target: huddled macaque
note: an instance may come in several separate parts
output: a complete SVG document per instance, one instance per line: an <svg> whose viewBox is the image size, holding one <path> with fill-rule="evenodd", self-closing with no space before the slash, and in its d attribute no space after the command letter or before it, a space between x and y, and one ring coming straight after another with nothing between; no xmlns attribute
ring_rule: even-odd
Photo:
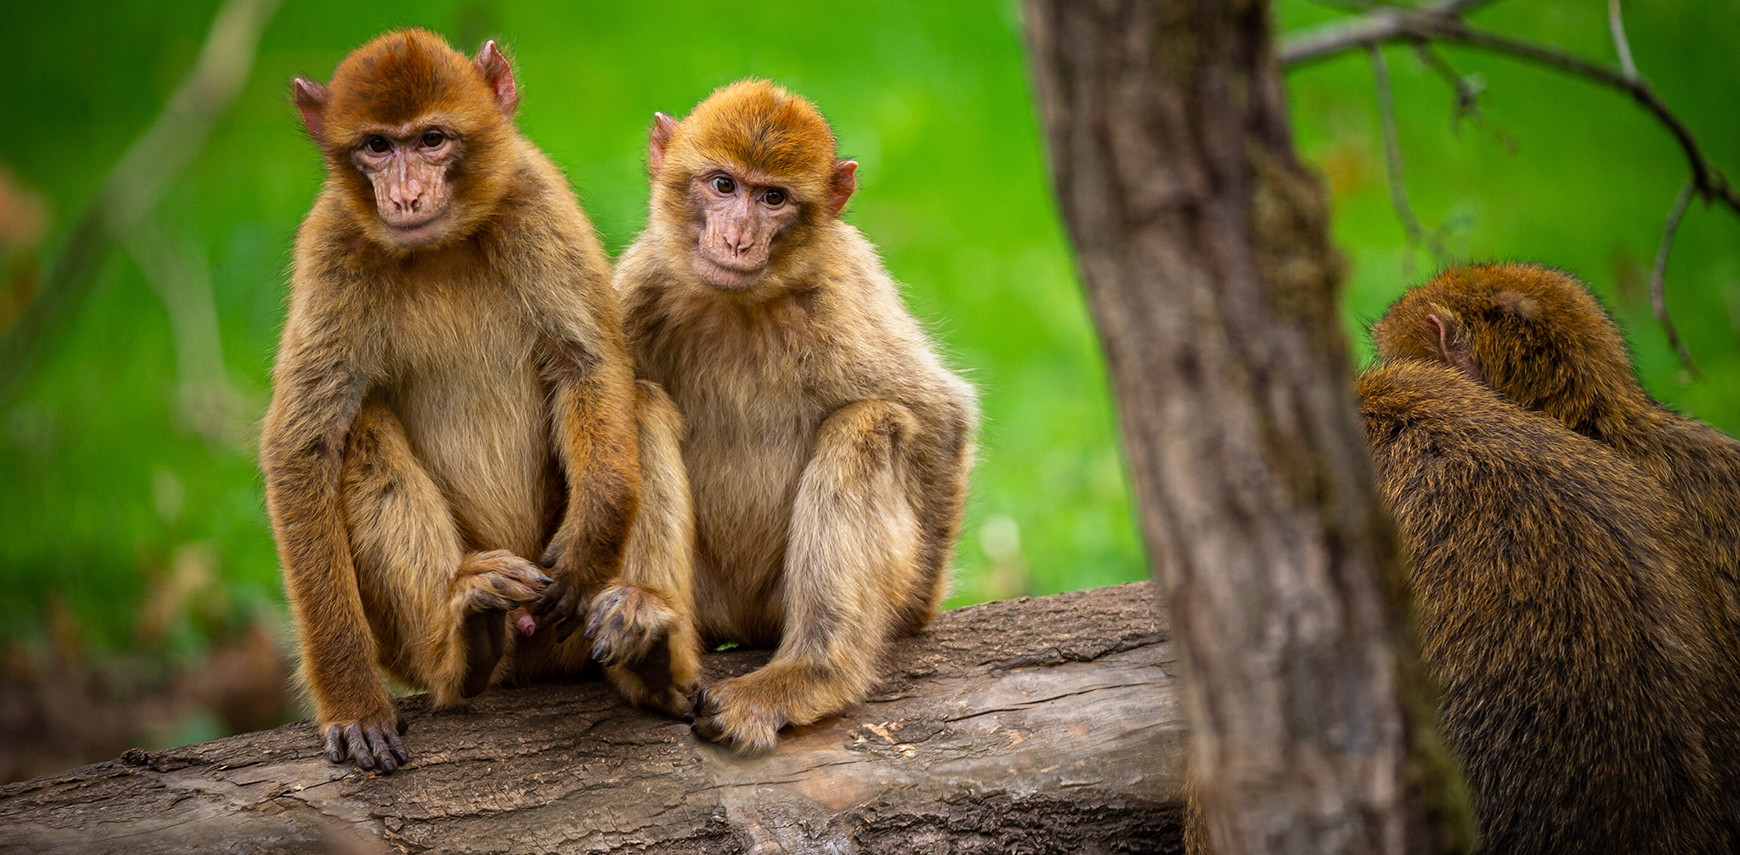
<svg viewBox="0 0 1740 855"><path fill-rule="evenodd" d="M1561 271L1529 264L1490 264L1450 268L1401 297L1371 331L1380 355L1445 361L1523 408L1539 411L1615 451L1660 481L1686 508L1702 540L1711 549L1731 618L1740 626L1740 441L1659 404L1642 388L1621 331L1581 282Z"/></svg>
<svg viewBox="0 0 1740 855"><path fill-rule="evenodd" d="M977 419L974 390L945 367L863 235L838 217L856 188L855 161L837 158L834 133L811 102L764 81L746 81L722 88L680 121L658 114L650 136L651 212L647 229L619 260L616 278L638 375L654 416L641 419L645 515L665 520L642 527L673 539L664 547L649 537L631 548L667 558L626 562L622 582L598 596L587 626L612 681L630 700L677 713L682 703L668 686L694 685L700 642L778 647L765 668L706 687L694 702L694 732L746 753L770 749L781 727L809 723L859 702L871 689L889 639L924 627L942 599L966 489Z"/></svg>
<svg viewBox="0 0 1740 855"><path fill-rule="evenodd" d="M1411 585L1423 660L1441 687L1440 727L1466 774L1486 853L1730 853L1736 846L1733 777L1740 690L1730 671L1734 644L1695 524L1657 481L1610 449L1501 398L1454 360L1396 357L1364 373L1357 385L1376 466L1378 492L1394 516L1412 558ZM1448 351L1464 339L1439 316ZM1522 345L1499 346L1514 357Z"/></svg>
<svg viewBox="0 0 1740 855"><path fill-rule="evenodd" d="M1642 388L1621 330L1583 284L1563 271L1534 264L1498 263L1448 268L1398 299L1371 331L1379 353L1385 359L1418 359L1446 364L1515 405L1543 415L1617 453L1661 485L1690 528L1680 539L1689 571L1706 576L1723 608L1725 656L1721 663L1728 683L1740 683L1740 443L1707 425L1667 409ZM1729 822L1740 828L1740 749L1731 740L1717 764Z"/></svg>
<svg viewBox="0 0 1740 855"><path fill-rule="evenodd" d="M605 253L561 174L513 125L519 95L508 62L491 42L470 61L430 32L409 30L383 35L347 56L327 86L298 78L293 95L309 136L324 153L327 179L296 240L289 311L274 373L274 393L261 444L267 497L302 653L302 671L331 760L389 772L407 761L392 699L376 667L447 705L508 679L580 671L590 658L584 639L562 640L581 625L591 596L618 572L638 502L637 394Z"/></svg>

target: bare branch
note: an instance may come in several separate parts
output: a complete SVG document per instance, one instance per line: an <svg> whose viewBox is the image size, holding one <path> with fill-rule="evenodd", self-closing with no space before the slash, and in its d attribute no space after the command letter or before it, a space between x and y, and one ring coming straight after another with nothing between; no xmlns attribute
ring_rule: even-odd
<svg viewBox="0 0 1740 855"><path fill-rule="evenodd" d="M224 360L219 319L212 291L210 267L195 247L179 241L153 219L147 219L121 238L149 284L163 302L168 318L176 355L178 380L178 411L186 426L209 442L222 442L246 448L255 416L252 401L231 382Z"/></svg>
<svg viewBox="0 0 1740 855"><path fill-rule="evenodd" d="M1437 236L1424 228L1412 210L1408 199L1404 175L1403 157L1395 114L1392 88L1387 65L1380 46L1373 44L1367 46L1373 73L1385 151L1388 183L1392 204L1413 245L1426 247L1437 263L1442 263L1448 254Z"/></svg>
<svg viewBox="0 0 1740 855"><path fill-rule="evenodd" d="M1675 351L1683 366L1695 377L1700 377L1701 373L1684 342L1680 338L1666 308L1664 290L1665 272L1678 227L1696 189L1694 182L1688 181L1678 196L1664 228L1662 240L1651 275L1650 290L1652 305L1655 316L1662 327L1670 345Z"/></svg>
<svg viewBox="0 0 1740 855"><path fill-rule="evenodd" d="M1486 116L1480 107L1479 99L1485 92L1484 84L1478 75L1466 75L1461 73L1436 51L1430 42L1416 39L1412 44L1419 59L1426 67L1439 75L1452 89L1456 97L1455 118L1459 121L1465 119L1492 136L1508 154L1516 151L1516 140L1513 136Z"/></svg>
<svg viewBox="0 0 1740 855"><path fill-rule="evenodd" d="M1432 48L1430 42L1419 40L1412 43L1417 56L1425 67L1439 75L1452 89L1456 97L1455 115L1457 119L1467 118L1479 122L1481 115L1478 99L1484 90L1467 76L1462 74Z"/></svg>
<svg viewBox="0 0 1740 855"><path fill-rule="evenodd" d="M1542 65L1628 93L1672 133L1688 161L1697 193L1708 201L1721 203L1740 215L1740 198L1720 171L1710 162L1683 121L1671 111L1641 78L1629 78L1622 72L1548 47L1471 27L1457 17L1467 9L1452 10L1454 3L1444 2L1418 10L1385 7L1345 22L1338 22L1285 39L1280 54L1282 65L1292 67L1358 47L1398 40L1431 40L1464 44Z"/></svg>
<svg viewBox="0 0 1740 855"><path fill-rule="evenodd" d="M1282 40L1278 54L1281 65L1287 69L1364 45L1403 38L1421 29L1416 18L1460 18L1493 0L1440 0L1423 8L1383 5L1364 15L1333 22L1313 29L1289 35Z"/></svg>
<svg viewBox="0 0 1740 855"><path fill-rule="evenodd" d="M1625 32L1622 17L1620 0L1609 0L1609 25L1623 76L1630 80L1637 80L1639 76Z"/></svg>
<svg viewBox="0 0 1740 855"><path fill-rule="evenodd" d="M218 12L193 68L180 83L164 109L109 173L90 205L82 212L34 299L14 325L0 339L0 406L10 401L22 387L42 345L84 299L117 240L137 228L204 145L209 133L243 88L255 57L259 37L281 0L227 0Z"/></svg>

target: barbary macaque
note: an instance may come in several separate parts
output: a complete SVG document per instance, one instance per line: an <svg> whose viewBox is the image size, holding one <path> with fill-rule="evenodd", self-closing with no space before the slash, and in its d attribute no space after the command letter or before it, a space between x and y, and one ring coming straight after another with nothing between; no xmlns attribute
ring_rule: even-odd
<svg viewBox="0 0 1740 855"><path fill-rule="evenodd" d="M1620 329L1580 281L1559 270L1532 264L1502 263L1449 267L1424 284L1405 293L1371 330L1380 354L1447 362L1521 407L1538 411L1612 449L1656 478L1687 510L1702 542L1710 549L1731 619L1740 627L1740 442L1705 424L1664 407L1643 389Z"/></svg>
<svg viewBox="0 0 1740 855"><path fill-rule="evenodd" d="M618 573L639 493L635 387L606 256L561 173L513 125L519 94L508 62L492 41L469 60L431 32L407 30L384 34L348 55L327 85L297 78L293 94L308 134L324 154L327 178L296 239L290 305L274 373L273 398L261 441L267 497L302 655L302 671L331 760L389 772L408 761L392 699L377 668L449 705L506 680L582 670L591 656L584 639L561 640L581 624L590 596Z"/></svg>
<svg viewBox="0 0 1740 855"><path fill-rule="evenodd" d="M1735 851L1734 769L1740 687L1731 677L1735 643L1693 522L1657 481L1616 453L1546 417L1522 409L1444 362L1396 358L1365 372L1357 385L1373 455L1378 493L1393 514L1411 559L1410 583L1424 664L1441 687L1439 727L1465 773L1485 853L1727 853Z"/></svg>
<svg viewBox="0 0 1740 855"><path fill-rule="evenodd" d="M662 550L694 559L630 563L621 583L599 596L588 625L613 683L631 699L672 712L634 672L651 658L678 684L695 679L699 642L777 647L766 667L704 688L693 706L695 733L747 753L769 750L782 726L807 724L860 702L872 687L891 637L923 628L942 600L966 490L978 417L973 389L945 367L868 241L838 216L855 190L857 162L837 157L834 133L812 103L768 82L751 80L721 88L680 121L659 114L650 135L651 212L647 229L619 260L616 279L638 376L668 393L672 408L663 420L643 420L643 467L647 481L681 485L647 501L647 514L671 514L666 536L694 541ZM683 531L683 510L654 505L692 501L692 531ZM646 430L663 423L662 440Z"/></svg>

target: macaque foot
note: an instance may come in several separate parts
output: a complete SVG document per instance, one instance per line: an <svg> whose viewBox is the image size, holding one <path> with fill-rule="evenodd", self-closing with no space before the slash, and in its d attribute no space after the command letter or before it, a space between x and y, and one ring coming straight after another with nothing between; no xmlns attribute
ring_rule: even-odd
<svg viewBox="0 0 1740 855"><path fill-rule="evenodd" d="M462 622L465 648L465 671L460 687L461 697L472 697L484 690L508 645L508 621L505 616L511 611L515 628L525 635L537 627L522 605L535 601L552 582L536 565L505 550L494 550L471 555L459 565L450 587L451 601Z"/></svg>
<svg viewBox="0 0 1740 855"><path fill-rule="evenodd" d="M351 759L363 771L378 770L389 775L408 762L408 755L399 737L407 725L390 708L385 714L356 720L323 722L326 755L332 763L341 764Z"/></svg>
<svg viewBox="0 0 1740 855"><path fill-rule="evenodd" d="M699 641L691 624L670 602L662 592L640 585L618 583L604 590L592 602L585 633L591 642L593 658L605 666L606 677L625 699L638 706L686 719L692 712L691 700L699 679Z"/></svg>
<svg viewBox="0 0 1740 855"><path fill-rule="evenodd" d="M778 731L789 722L774 699L783 693L789 695L791 686L782 692L758 671L747 675L718 682L701 691L696 700L692 730L700 738L724 745L742 755L757 755L769 752L776 746Z"/></svg>

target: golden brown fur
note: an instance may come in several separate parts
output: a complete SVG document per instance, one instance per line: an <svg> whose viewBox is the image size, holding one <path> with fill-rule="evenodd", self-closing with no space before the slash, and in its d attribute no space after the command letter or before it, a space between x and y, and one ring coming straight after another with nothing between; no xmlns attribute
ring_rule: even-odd
<svg viewBox="0 0 1740 855"><path fill-rule="evenodd" d="M694 622L704 640L778 647L766 668L709 686L697 711L696 733L748 751L768 749L782 725L808 723L859 702L872 686L888 638L923 628L941 601L967 485L977 414L973 390L944 366L865 238L835 215L852 189L852 162L834 160L834 138L812 104L768 83L750 81L721 89L679 124L662 116L654 131L652 215L647 229L619 261L616 281L639 374L666 390L687 425L678 458L642 464L687 477L694 506L692 601L676 579L665 594L678 620ZM741 289L710 286L691 265L704 212L688 198L697 176L724 169L743 182L780 188L798 206L773 240L771 262Z"/></svg>
<svg viewBox="0 0 1740 855"><path fill-rule="evenodd" d="M1619 328L1581 282L1561 271L1529 264L1487 264L1446 269L1427 283L1404 294L1372 330L1380 355L1456 362L1516 405L1539 411L1615 451L1659 480L1685 507L1712 559L1731 621L1740 628L1740 443L1708 425L1669 410L1643 390ZM1429 316L1436 316L1446 332L1440 337Z"/></svg>
<svg viewBox="0 0 1740 855"><path fill-rule="evenodd" d="M1723 783L1734 760L1740 687L1728 676L1733 644L1692 526L1658 483L1611 451L1536 413L1518 408L1444 363L1399 358L1366 372L1357 384L1376 466L1378 492L1393 513L1412 558L1411 582L1424 662L1442 687L1440 724L1447 743L1461 759L1480 824L1483 851L1493 853L1713 853L1734 851L1733 795Z"/></svg>
<svg viewBox="0 0 1740 855"><path fill-rule="evenodd" d="M601 245L558 170L511 125L516 96L506 63L490 44L471 63L427 31L386 34L353 53L339 68L329 89L298 80L296 96L311 134L326 154L329 177L297 237L291 297L262 444L267 496L303 655L302 669L333 759L389 770L406 758L393 733L396 712L375 666L449 704L505 679L579 670L588 660L585 643L558 644L552 631L515 644L507 612L542 597L547 619L574 622L586 596L616 573L637 504L639 478L632 375ZM452 211L445 233L424 245L405 247L377 220L371 178L354 167L356 148L379 133L416 142L426 121L441 123L460 155L447 172ZM529 560L543 554L555 583Z"/></svg>

